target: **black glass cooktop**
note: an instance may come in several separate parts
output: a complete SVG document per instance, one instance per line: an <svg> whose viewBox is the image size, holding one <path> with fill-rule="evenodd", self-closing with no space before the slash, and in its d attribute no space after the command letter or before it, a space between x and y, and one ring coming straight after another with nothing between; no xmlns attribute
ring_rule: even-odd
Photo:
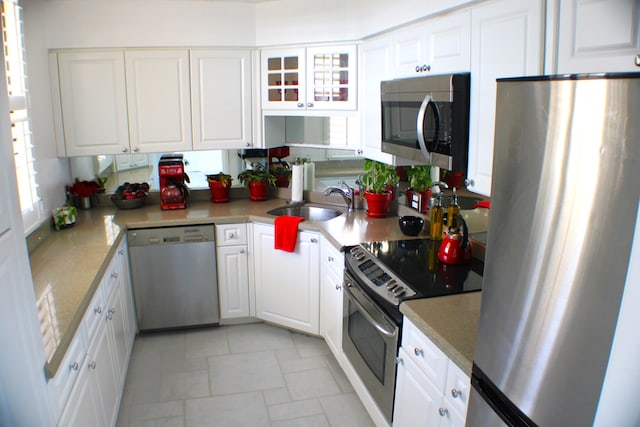
<svg viewBox="0 0 640 427"><path fill-rule="evenodd" d="M441 242L428 239L415 239L413 240L383 241L366 242L361 244L364 249L373 255L380 264L389 269L416 292L415 298L433 297L482 290L483 263L474 258L471 263L463 265L454 265L441 263L438 259L437 254Z"/></svg>

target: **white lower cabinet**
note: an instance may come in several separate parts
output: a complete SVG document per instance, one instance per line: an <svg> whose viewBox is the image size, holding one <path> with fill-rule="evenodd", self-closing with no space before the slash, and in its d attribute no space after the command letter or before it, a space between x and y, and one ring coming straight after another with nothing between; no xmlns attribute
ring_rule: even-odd
<svg viewBox="0 0 640 427"><path fill-rule="evenodd" d="M319 286L320 276L319 259L320 253L319 234L306 231L299 231L294 253L274 249L274 226L263 224L253 224L253 239L256 305L256 317L278 325L319 336L319 307L320 297Z"/></svg>
<svg viewBox="0 0 640 427"><path fill-rule="evenodd" d="M470 378L463 372L412 323L405 317L403 321L403 332L401 346L399 351L394 410L393 427L444 426L463 426L465 421L470 389Z"/></svg>
<svg viewBox="0 0 640 427"><path fill-rule="evenodd" d="M324 238L321 239L321 259L320 300L320 332L337 360L341 360L342 348L342 332L343 298L342 288L344 264L344 254L338 250L329 242Z"/></svg>
<svg viewBox="0 0 640 427"><path fill-rule="evenodd" d="M60 427L73 426L115 426L136 328L129 275L128 261L125 242L123 241L108 266L94 297L91 302L58 373L51 381L52 393L61 400L60 407L64 407L58 423ZM80 349L86 348L86 353L77 354L76 340ZM81 346L85 339L88 343L88 348ZM65 396L69 387L68 400ZM69 375L69 371L78 374Z"/></svg>
<svg viewBox="0 0 640 427"><path fill-rule="evenodd" d="M251 316L249 287L247 233L246 224L223 224L216 225L217 261L218 282L221 320L247 317Z"/></svg>

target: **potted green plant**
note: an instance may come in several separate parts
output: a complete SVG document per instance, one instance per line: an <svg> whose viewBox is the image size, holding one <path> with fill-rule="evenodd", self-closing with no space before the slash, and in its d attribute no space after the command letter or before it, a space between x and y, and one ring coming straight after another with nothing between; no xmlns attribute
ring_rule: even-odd
<svg viewBox="0 0 640 427"><path fill-rule="evenodd" d="M220 173L207 175L207 179L211 195L211 201L215 203L223 203L229 201L229 195L230 189L232 182L231 176L222 172L218 172Z"/></svg>
<svg viewBox="0 0 640 427"><path fill-rule="evenodd" d="M417 166L413 166L406 171L409 179L409 187L405 193L408 206L412 206L411 202L414 194L418 194L420 199L419 202L420 211L425 214L429 214L429 203L432 196L431 189L431 165L419 165Z"/></svg>
<svg viewBox="0 0 640 427"><path fill-rule="evenodd" d="M365 172L361 181L365 188L365 196L368 208L366 214L371 217L386 217L392 198L392 193L389 187L393 188L397 179L397 175L395 167L374 160L366 159L364 168Z"/></svg>
<svg viewBox="0 0 640 427"><path fill-rule="evenodd" d="M238 179L247 187L249 188L250 199L256 201L268 200L268 185L275 186L276 178L274 174L267 168L258 164L252 164L252 169L248 169L243 171L238 175Z"/></svg>
<svg viewBox="0 0 640 427"><path fill-rule="evenodd" d="M276 180L276 187L285 188L289 187L289 183L292 172L290 166L286 162L282 162L278 164L274 164L269 167L271 173L275 176Z"/></svg>

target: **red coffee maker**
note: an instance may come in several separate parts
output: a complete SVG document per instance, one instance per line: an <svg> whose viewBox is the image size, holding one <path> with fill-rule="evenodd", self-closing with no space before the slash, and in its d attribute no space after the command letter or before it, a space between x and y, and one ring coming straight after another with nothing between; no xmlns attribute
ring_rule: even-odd
<svg viewBox="0 0 640 427"><path fill-rule="evenodd" d="M185 183L190 181L184 171L184 160L182 154L167 154L161 156L158 167L159 175L160 201L162 210L181 209L186 208L186 199L188 195L188 188Z"/></svg>

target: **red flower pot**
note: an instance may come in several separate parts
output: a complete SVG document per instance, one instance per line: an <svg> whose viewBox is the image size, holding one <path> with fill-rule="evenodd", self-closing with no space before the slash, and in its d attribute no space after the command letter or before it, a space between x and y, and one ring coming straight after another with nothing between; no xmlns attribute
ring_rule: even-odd
<svg viewBox="0 0 640 427"><path fill-rule="evenodd" d="M223 203L229 201L229 194L231 183L231 179L224 185L218 181L208 181L210 191L211 195L211 202L216 203Z"/></svg>
<svg viewBox="0 0 640 427"><path fill-rule="evenodd" d="M392 199L389 192L378 193L374 193L366 192L365 196L367 203L368 208L366 212L367 216L375 218L381 218L387 216L389 207Z"/></svg>
<svg viewBox="0 0 640 427"><path fill-rule="evenodd" d="M268 195L269 183L266 181L249 181L249 190L250 200L257 201L263 201L268 199Z"/></svg>

